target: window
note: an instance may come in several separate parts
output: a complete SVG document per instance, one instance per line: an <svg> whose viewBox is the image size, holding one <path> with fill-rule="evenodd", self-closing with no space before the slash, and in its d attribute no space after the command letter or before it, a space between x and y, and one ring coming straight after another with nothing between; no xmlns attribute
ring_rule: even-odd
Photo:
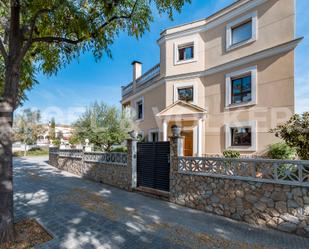
<svg viewBox="0 0 309 249"><path fill-rule="evenodd" d="M237 104L246 102L250 102L252 100L251 97L251 73L250 75L241 77L239 78L232 79L232 104Z"/></svg>
<svg viewBox="0 0 309 249"><path fill-rule="evenodd" d="M226 75L226 108L235 108L243 106L253 105L257 104L257 67L256 66L248 68L242 70L230 73Z"/></svg>
<svg viewBox="0 0 309 249"><path fill-rule="evenodd" d="M149 131L148 134L148 141L151 142L158 142L159 140L159 133L158 129L153 129Z"/></svg>
<svg viewBox="0 0 309 249"><path fill-rule="evenodd" d="M140 99L135 102L136 104L136 119L139 120L143 120L144 116L144 99L142 98Z"/></svg>
<svg viewBox="0 0 309 249"><path fill-rule="evenodd" d="M193 94L194 96L193 89L193 85L192 87L184 88L179 88L178 91L178 99L180 100L187 101L185 102L193 101Z"/></svg>
<svg viewBox="0 0 309 249"><path fill-rule="evenodd" d="M189 60L194 58L194 45L193 43L189 43L191 44L182 45L178 47L178 61L180 61Z"/></svg>
<svg viewBox="0 0 309 249"><path fill-rule="evenodd" d="M238 19L228 24L226 28L226 50L228 51L239 47L255 41L257 40L257 33L258 27L257 29L258 23L257 12L253 12Z"/></svg>
<svg viewBox="0 0 309 249"><path fill-rule="evenodd" d="M231 128L231 133L230 131L231 137L231 145L234 146L251 146L252 141L251 140L251 128L247 127L248 128L237 128L233 127L235 128Z"/></svg>
<svg viewBox="0 0 309 249"><path fill-rule="evenodd" d="M232 29L232 45L235 45L248 40L252 38L252 22L251 20L245 23L240 25L233 28Z"/></svg>
<svg viewBox="0 0 309 249"><path fill-rule="evenodd" d="M180 42L174 42L174 65L184 64L187 63L196 62L198 58L198 40L197 36L193 36L195 37L190 37L183 39L182 38Z"/></svg>
<svg viewBox="0 0 309 249"><path fill-rule="evenodd" d="M194 82L182 82L176 83L173 85L174 91L174 102L180 100L193 103L194 104L196 104L198 94L197 91L198 87L197 82L193 81Z"/></svg>
<svg viewBox="0 0 309 249"><path fill-rule="evenodd" d="M226 140L226 149L245 151L256 151L257 149L257 137L256 139L257 130L256 132L257 122L255 121L251 121L247 122L243 122L234 124L230 124L225 126Z"/></svg>

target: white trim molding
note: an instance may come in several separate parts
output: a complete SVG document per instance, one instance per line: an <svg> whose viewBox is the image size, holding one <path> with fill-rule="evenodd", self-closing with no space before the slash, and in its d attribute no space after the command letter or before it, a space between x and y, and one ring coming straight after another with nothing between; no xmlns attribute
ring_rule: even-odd
<svg viewBox="0 0 309 249"><path fill-rule="evenodd" d="M303 37L301 37L290 41L273 47L262 50L250 55L231 61L221 65L215 66L211 68L201 71L190 73L185 73L177 75L174 75L163 77L152 84L146 87L141 87L136 89L134 94L127 96L123 97L122 103L130 101L155 88L161 85L166 83L167 81L186 80L190 80L194 78L207 76L211 75L237 67L250 63L255 62L255 63L260 60L285 53L289 51L294 50L297 46L303 39Z"/></svg>
<svg viewBox="0 0 309 249"><path fill-rule="evenodd" d="M250 13L241 17L234 21L230 23L226 26L226 51L229 51L254 42L258 39L258 16L257 11ZM252 29L252 34L251 38L242 42L235 44L232 43L232 29L248 21L251 21Z"/></svg>
<svg viewBox="0 0 309 249"><path fill-rule="evenodd" d="M257 121L249 121L247 122L240 122L228 124L225 125L225 149L230 150L245 151L249 151L253 152L257 151ZM251 128L251 146L232 146L231 133L231 128Z"/></svg>
<svg viewBox="0 0 309 249"><path fill-rule="evenodd" d="M192 104L197 105L198 95L198 85L197 81L192 81L194 82L184 82L174 83L173 88L174 92L173 101L174 103L178 101L178 89L186 88L189 87L193 87L193 99Z"/></svg>
<svg viewBox="0 0 309 249"><path fill-rule="evenodd" d="M257 66L252 66L254 67L251 67L234 72L230 73L225 76L226 80L225 87L225 108L228 109L247 106L256 105L257 103ZM236 77L240 77L245 75L249 74L251 75L251 101L237 104L232 104L232 79Z"/></svg>
<svg viewBox="0 0 309 249"><path fill-rule="evenodd" d="M191 29L189 25L187 29L180 31L168 34L161 33L161 36L157 42L159 45L166 41L166 40L175 39L185 36L194 34L212 29L246 12L251 10L256 7L266 2L268 0L250 0L239 6L228 12L224 14L222 14L215 18L211 17L204 19L204 23L201 24L201 25ZM170 30L173 28L170 28L166 30ZM179 26L185 26L186 24L182 25Z"/></svg>
<svg viewBox="0 0 309 249"><path fill-rule="evenodd" d="M174 66L184 64L195 62L198 60L198 41L197 37L189 37L185 39L182 39L184 40L174 42L173 47L174 45L174 51L173 55L174 59ZM193 44L193 58L191 59L179 61L178 59L179 57L179 47L188 45L189 44Z"/></svg>
<svg viewBox="0 0 309 249"><path fill-rule="evenodd" d="M144 120L145 113L144 110L145 106L144 102L144 98L143 96L139 98L134 101L134 105L136 117L135 121L139 122ZM139 102L142 101L142 118L138 119L138 112L137 103Z"/></svg>

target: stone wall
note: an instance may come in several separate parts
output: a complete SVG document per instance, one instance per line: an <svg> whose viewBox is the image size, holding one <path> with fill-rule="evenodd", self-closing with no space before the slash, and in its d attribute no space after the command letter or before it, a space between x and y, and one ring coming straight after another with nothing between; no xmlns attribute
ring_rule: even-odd
<svg viewBox="0 0 309 249"><path fill-rule="evenodd" d="M171 157L170 188L170 201L181 205L208 212L253 224L270 227L274 229L309 237L309 188L289 185L265 183L252 181L229 179L217 177L186 174L178 172L178 167L177 152L178 148L177 143L177 137L171 140Z"/></svg>
<svg viewBox="0 0 309 249"><path fill-rule="evenodd" d="M128 171L128 167L127 166L111 164L94 163L90 162L84 162L83 167L83 172L82 176L87 179L94 180L94 181L118 187L122 189L129 190L131 190L131 180L130 175Z"/></svg>
<svg viewBox="0 0 309 249"><path fill-rule="evenodd" d="M81 176L83 175L83 162L82 158L72 158L62 157L58 157L58 162L56 167L61 170L69 172L76 175Z"/></svg>
<svg viewBox="0 0 309 249"><path fill-rule="evenodd" d="M60 150L53 149L50 150L49 157L49 164L61 170L67 171L74 174L82 177L88 179L113 186L130 191L132 186L132 166L130 161L126 164L114 162L107 162L97 161L94 159L89 160L89 154L81 151L73 151L65 150L62 154ZM128 158L130 158L132 153L132 142L130 139L128 142ZM90 155L90 156L94 156L93 158L99 157L101 153Z"/></svg>
<svg viewBox="0 0 309 249"><path fill-rule="evenodd" d="M49 151L49 164L55 167L59 166L58 165L58 154L56 153L55 152L54 148L50 148Z"/></svg>

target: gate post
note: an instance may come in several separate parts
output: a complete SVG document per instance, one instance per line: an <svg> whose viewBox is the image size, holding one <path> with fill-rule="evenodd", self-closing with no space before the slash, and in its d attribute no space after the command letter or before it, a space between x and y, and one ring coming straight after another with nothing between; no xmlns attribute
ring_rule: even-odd
<svg viewBox="0 0 309 249"><path fill-rule="evenodd" d="M128 177L130 180L130 190L131 190L137 187L137 139L135 138L131 138L127 140L128 159L127 163L128 171Z"/></svg>
<svg viewBox="0 0 309 249"><path fill-rule="evenodd" d="M178 156L182 156L182 137L178 134L172 134L174 135L170 137L170 190L169 201L175 203L176 199L176 187L177 183L178 167Z"/></svg>

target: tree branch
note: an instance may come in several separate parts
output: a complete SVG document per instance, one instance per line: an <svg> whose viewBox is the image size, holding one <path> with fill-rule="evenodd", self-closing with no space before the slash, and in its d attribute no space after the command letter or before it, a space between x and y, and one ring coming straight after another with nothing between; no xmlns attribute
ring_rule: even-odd
<svg viewBox="0 0 309 249"><path fill-rule="evenodd" d="M30 27L29 36L26 42L21 51L20 57L23 58L31 46L33 41L33 33L38 19L42 14L47 13L53 11L59 7L61 5L59 5L55 7L50 9L42 9L38 10L31 20L30 23Z"/></svg>
<svg viewBox="0 0 309 249"><path fill-rule="evenodd" d="M42 14L46 12L53 11L50 9L43 9L39 11L38 11L34 17L31 23L32 25L31 24L30 36L26 44L23 49L23 53L21 54L25 55L25 54L33 43L41 42L48 43L65 43L73 45L78 45L78 44L87 40L87 37L83 36L85 37L78 38L74 40L69 38L61 37L48 36L44 37L39 37L33 38L33 30L35 26L35 23L38 17ZM100 26L98 29L102 29L104 28L111 23L117 20L122 19L131 19L135 11L137 4L139 0L136 0L130 13L131 14L116 16L118 15L113 16ZM93 32L91 35L92 39L93 37L94 39L95 35Z"/></svg>
<svg viewBox="0 0 309 249"><path fill-rule="evenodd" d="M85 40L85 38L82 38L74 40L66 38L61 37L45 36L47 37L42 37L34 38L32 39L33 43L37 42L54 43L66 43L74 45L76 45L81 42Z"/></svg>

